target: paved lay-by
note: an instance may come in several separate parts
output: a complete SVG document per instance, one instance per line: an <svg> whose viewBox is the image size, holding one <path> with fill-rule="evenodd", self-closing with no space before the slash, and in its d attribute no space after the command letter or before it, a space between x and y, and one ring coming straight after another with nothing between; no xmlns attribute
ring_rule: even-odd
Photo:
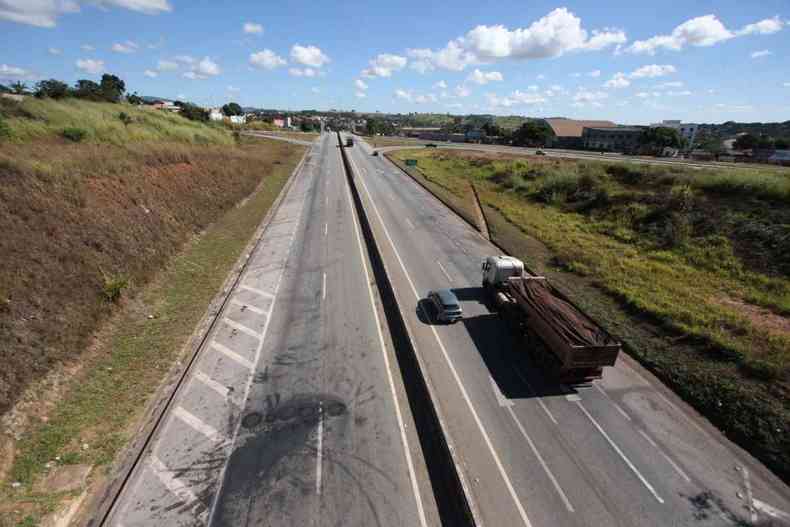
<svg viewBox="0 0 790 527"><path fill-rule="evenodd" d="M438 521L435 503L386 329L382 328L365 253L334 135L326 134L313 145L305 163L264 233L262 240L193 367L187 382L179 393L112 512L109 525L265 525L269 526L326 525L437 526Z"/></svg>
<svg viewBox="0 0 790 527"><path fill-rule="evenodd" d="M357 146L348 150L362 199L447 432L478 518L485 525L641 525L731 525L763 519L779 520L790 508L790 490L756 461L729 442L625 355L593 386L577 389L549 385L505 331L503 324L483 306L480 286L480 261L498 250L382 156L374 157L365 141L357 141ZM463 304L464 320L454 326L434 325L420 301L430 289L452 288Z"/></svg>

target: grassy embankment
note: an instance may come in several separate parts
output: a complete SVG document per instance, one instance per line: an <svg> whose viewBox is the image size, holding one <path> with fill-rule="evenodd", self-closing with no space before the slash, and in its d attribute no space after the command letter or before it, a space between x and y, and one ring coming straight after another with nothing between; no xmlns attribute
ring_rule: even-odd
<svg viewBox="0 0 790 527"><path fill-rule="evenodd" d="M461 204L456 210L465 217L473 217L471 182L478 190L494 241L519 257L569 285L570 295L626 342L630 352L734 439L787 480L790 476L790 315L790 175L778 170L715 171L597 162L562 161L467 152L456 153L413 150L393 153L390 157L400 162L407 158L418 158L419 169L411 172L428 183L433 191ZM646 327L659 329L658 337Z"/></svg>
<svg viewBox="0 0 790 527"><path fill-rule="evenodd" d="M183 351L191 334L305 149L284 142L242 138L239 142L224 128L190 122L176 115L116 105L69 100L64 102L29 100L20 105L2 100L0 110L9 135L0 141L0 249L0 364L0 412L19 402L20 413L5 416L0 458L0 525L35 525L41 516L79 492L59 494L39 485L43 476L64 464L94 465L91 482L100 481L107 466L130 437L150 397ZM80 144L61 137L66 127L85 130ZM133 121L125 126L117 116L123 110ZM18 399L27 388L26 401Z"/></svg>
<svg viewBox="0 0 790 527"><path fill-rule="evenodd" d="M390 136L364 136L365 141L375 148L391 146L399 146L422 145L433 142L431 141L413 138Z"/></svg>

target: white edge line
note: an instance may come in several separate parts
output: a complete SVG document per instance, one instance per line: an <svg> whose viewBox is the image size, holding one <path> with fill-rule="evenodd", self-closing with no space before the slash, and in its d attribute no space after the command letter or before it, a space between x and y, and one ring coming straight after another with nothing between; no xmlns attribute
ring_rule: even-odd
<svg viewBox="0 0 790 527"><path fill-rule="evenodd" d="M652 446L657 450L660 454L680 476L688 482L691 482L691 479L670 456L663 451L657 444L644 430L638 429L639 434Z"/></svg>
<svg viewBox="0 0 790 527"><path fill-rule="evenodd" d="M537 393L526 378L522 373L519 368L514 368L517 375L526 385L532 394L534 394L540 406L554 424L558 426L558 422L542 399L542 397L538 396Z"/></svg>
<svg viewBox="0 0 790 527"><path fill-rule="evenodd" d="M443 266L442 266L441 262L437 261L437 265L438 265L445 276L448 280L450 282L452 282L452 280L450 276Z"/></svg>
<svg viewBox="0 0 790 527"><path fill-rule="evenodd" d="M658 495L654 488L645 478L616 444L608 435L602 427L584 407L581 401L577 400L575 402L581 410L588 418L605 439L631 470L656 499L659 503L663 504L664 500Z"/></svg>
<svg viewBox="0 0 790 527"><path fill-rule="evenodd" d="M596 388L615 408L626 420L631 421L633 420L618 403L614 401L606 391L597 383L592 383Z"/></svg>
<svg viewBox="0 0 790 527"><path fill-rule="evenodd" d="M466 390L461 381L460 377L451 360L434 326L430 327L453 376L469 409L494 460L500 475L503 479L510 495L524 524L528 527L532 525L523 506L518 497L507 473L487 434ZM420 297L412 281L378 210L362 178L358 178L376 214L394 253L411 287L413 293L419 301ZM348 160L357 168L350 155Z"/></svg>
<svg viewBox="0 0 790 527"><path fill-rule="evenodd" d="M397 395L391 367L384 340L382 326L375 303L371 282L370 274L364 252L356 213L352 199L350 187L346 181L347 196L353 219L358 246L368 288L369 298L376 323L380 346L383 356L390 389L394 404L396 416L400 430L401 440L406 458L413 491L417 504L421 527L428 527L411 453L399 401Z"/></svg>
<svg viewBox="0 0 790 527"><path fill-rule="evenodd" d="M781 510L775 508L768 504L757 499L754 499L754 508L763 512L764 513L777 519L782 519L786 521L790 521L790 514Z"/></svg>
<svg viewBox="0 0 790 527"><path fill-rule="evenodd" d="M326 272L323 273L322 292L322 300L325 300L326 298L326 284L327 276Z"/></svg>
<svg viewBox="0 0 790 527"><path fill-rule="evenodd" d="M319 402L319 417L317 441L316 470L316 494L321 496L322 480L322 469L323 447L323 417L322 402Z"/></svg>

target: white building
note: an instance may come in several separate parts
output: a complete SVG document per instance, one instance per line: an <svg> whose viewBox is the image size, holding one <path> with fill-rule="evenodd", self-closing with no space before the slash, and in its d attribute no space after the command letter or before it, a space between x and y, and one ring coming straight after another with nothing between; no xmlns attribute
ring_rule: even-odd
<svg viewBox="0 0 790 527"><path fill-rule="evenodd" d="M688 146L691 147L696 137L699 126L698 124L690 123L684 123L679 120L664 120L660 123L655 123L650 126L653 127L661 127L672 128L678 131L679 135L686 140Z"/></svg>
<svg viewBox="0 0 790 527"><path fill-rule="evenodd" d="M246 122L246 116L244 115L233 115L235 116L230 116L230 122L233 124L245 124Z"/></svg>
<svg viewBox="0 0 790 527"><path fill-rule="evenodd" d="M211 108L209 111L209 119L212 121L221 121L224 119L224 115L219 108Z"/></svg>

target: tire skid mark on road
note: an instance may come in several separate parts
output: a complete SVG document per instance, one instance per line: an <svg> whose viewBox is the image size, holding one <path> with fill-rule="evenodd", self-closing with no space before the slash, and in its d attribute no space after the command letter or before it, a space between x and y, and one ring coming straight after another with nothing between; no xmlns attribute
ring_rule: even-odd
<svg viewBox="0 0 790 527"><path fill-rule="evenodd" d="M174 475L175 471L171 470L155 455L151 455L149 459L149 468L160 482L174 495L186 505L191 505L199 502L199 498L192 491L187 484ZM208 516L208 510L202 510L197 519L202 524L206 523Z"/></svg>

